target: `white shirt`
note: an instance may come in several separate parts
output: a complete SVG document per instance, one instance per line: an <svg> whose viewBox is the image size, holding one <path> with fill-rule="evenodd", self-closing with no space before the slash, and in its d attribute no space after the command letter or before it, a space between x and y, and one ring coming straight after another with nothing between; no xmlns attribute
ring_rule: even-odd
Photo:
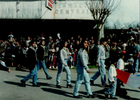
<svg viewBox="0 0 140 100"><path fill-rule="evenodd" d="M100 63L100 59L106 59L105 54L105 50L103 46L104 45L100 45L98 49L97 56L97 62L100 66L101 64Z"/></svg>
<svg viewBox="0 0 140 100"><path fill-rule="evenodd" d="M117 68L120 70L124 70L124 66L129 64L127 63L126 63L123 61L124 60L120 58L117 62Z"/></svg>
<svg viewBox="0 0 140 100"><path fill-rule="evenodd" d="M108 77L111 82L114 81L114 77L113 79L114 75L116 77L117 76L116 69L114 65L111 65L108 71Z"/></svg>
<svg viewBox="0 0 140 100"><path fill-rule="evenodd" d="M77 58L77 66L83 66L84 69L88 70L89 69L88 66L88 56L86 51L81 48L78 53Z"/></svg>
<svg viewBox="0 0 140 100"><path fill-rule="evenodd" d="M68 59L68 56L66 51L64 47L63 49L60 50L60 60L62 64L66 65L68 64L64 61Z"/></svg>

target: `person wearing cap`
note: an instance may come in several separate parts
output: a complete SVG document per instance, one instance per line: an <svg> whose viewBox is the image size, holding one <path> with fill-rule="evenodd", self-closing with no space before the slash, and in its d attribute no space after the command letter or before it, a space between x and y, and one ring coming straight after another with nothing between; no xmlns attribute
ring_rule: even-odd
<svg viewBox="0 0 140 100"><path fill-rule="evenodd" d="M71 84L71 72L68 66L68 62L67 64L68 58L68 51L66 50L69 50L65 47L67 47L67 42L62 42L61 44L61 48L59 54L58 69L56 80L56 86L57 88L61 88L60 83L61 74L63 70L64 69L66 73L67 80L67 84L66 86L68 89L68 87L72 88L73 86Z"/></svg>
<svg viewBox="0 0 140 100"><path fill-rule="evenodd" d="M105 65L105 61L106 57L105 56L106 51L105 44L106 46L106 42L105 38L102 38L100 41L100 43L103 43L98 47L97 56L97 62L98 70L93 76L93 78L92 76L90 80L91 84L92 85L93 85L95 80L101 75L101 82L103 87L107 86L106 81L106 76Z"/></svg>
<svg viewBox="0 0 140 100"><path fill-rule="evenodd" d="M45 38L43 34L44 33L41 33L41 37L39 37L43 40L45 40Z"/></svg>
<svg viewBox="0 0 140 100"><path fill-rule="evenodd" d="M129 54L129 58L130 57L127 61L129 63L128 68L128 72L132 73L133 72L134 72L133 66L134 64L133 54Z"/></svg>
<svg viewBox="0 0 140 100"><path fill-rule="evenodd" d="M10 35L9 33L8 38L11 38L9 37L13 38L14 36L12 32L10 32Z"/></svg>

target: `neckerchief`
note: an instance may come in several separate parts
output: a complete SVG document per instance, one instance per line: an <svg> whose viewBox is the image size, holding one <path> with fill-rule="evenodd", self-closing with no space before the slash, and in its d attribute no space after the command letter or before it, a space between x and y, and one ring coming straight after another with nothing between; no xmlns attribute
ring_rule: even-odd
<svg viewBox="0 0 140 100"><path fill-rule="evenodd" d="M34 47L30 46L31 49L34 50L36 59L37 61L37 56L36 49Z"/></svg>
<svg viewBox="0 0 140 100"><path fill-rule="evenodd" d="M41 45L41 46L45 51L45 46Z"/></svg>

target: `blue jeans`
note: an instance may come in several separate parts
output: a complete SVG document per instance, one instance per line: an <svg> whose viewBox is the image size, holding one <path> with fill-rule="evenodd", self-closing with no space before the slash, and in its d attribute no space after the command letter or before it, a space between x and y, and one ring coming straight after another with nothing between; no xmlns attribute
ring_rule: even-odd
<svg viewBox="0 0 140 100"><path fill-rule="evenodd" d="M139 64L139 60L138 57L135 61L135 62L133 67L136 74L138 71Z"/></svg>
<svg viewBox="0 0 140 100"><path fill-rule="evenodd" d="M117 80L115 76L113 77L115 82L113 83L109 81L110 87L106 92L105 90L105 94L111 95L111 97L115 97L116 93Z"/></svg>
<svg viewBox="0 0 140 100"><path fill-rule="evenodd" d="M57 83L55 84L60 85L61 74L63 70L64 69L66 73L67 83L67 84L71 84L71 73L69 67L64 65L65 64L61 64L59 61L58 64L58 70L56 80ZM67 63L67 60L64 61Z"/></svg>
<svg viewBox="0 0 140 100"><path fill-rule="evenodd" d="M83 69L83 66L78 66L76 67L77 73L77 78L74 89L73 94L73 96L77 96L80 94L78 92L82 83L83 79L85 83L84 82L86 90L87 91L87 95L90 95L88 94L92 95L90 84L90 80L89 75L86 71L87 70Z"/></svg>
<svg viewBox="0 0 140 100"><path fill-rule="evenodd" d="M32 70L30 70L30 73L22 80L25 82L28 80L33 77L33 84L37 84L37 75L38 77L37 65L34 66L36 67Z"/></svg>
<svg viewBox="0 0 140 100"><path fill-rule="evenodd" d="M105 60L101 59L100 60L100 64L101 62L100 68L97 69L100 70L96 72L93 76L93 78L92 76L90 80L91 80L95 81L101 74L101 82L103 86L106 82L106 78L105 65Z"/></svg>
<svg viewBox="0 0 140 100"><path fill-rule="evenodd" d="M47 66L46 68L45 59L44 62L41 60L37 60L37 70L41 69L40 68L40 62L42 64L44 72L46 76L46 78L49 78L50 77L47 71Z"/></svg>

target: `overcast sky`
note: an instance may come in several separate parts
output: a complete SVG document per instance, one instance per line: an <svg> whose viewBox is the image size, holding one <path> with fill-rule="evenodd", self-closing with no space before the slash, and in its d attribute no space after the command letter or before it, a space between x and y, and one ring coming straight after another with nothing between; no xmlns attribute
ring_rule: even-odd
<svg viewBox="0 0 140 100"><path fill-rule="evenodd" d="M123 23L131 23L135 22L133 23L138 22L140 23L140 0L121 0L121 2L120 9L111 15L109 16L108 20L110 25L111 25L117 21L118 20L122 25L122 29L123 27Z"/></svg>

